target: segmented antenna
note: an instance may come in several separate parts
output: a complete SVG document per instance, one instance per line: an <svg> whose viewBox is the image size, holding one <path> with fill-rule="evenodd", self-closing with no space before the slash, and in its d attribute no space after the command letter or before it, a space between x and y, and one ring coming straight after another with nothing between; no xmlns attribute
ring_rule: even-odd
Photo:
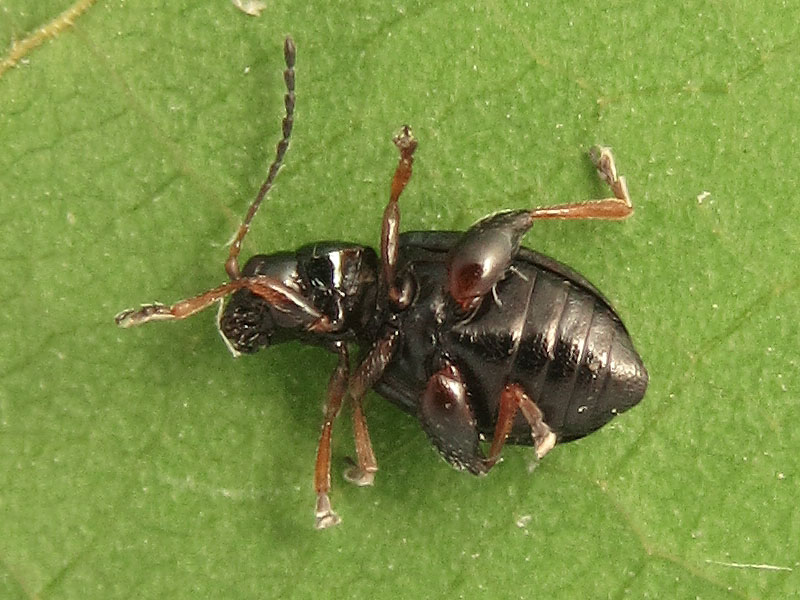
<svg viewBox="0 0 800 600"><path fill-rule="evenodd" d="M284 79L287 91L285 98L285 116L282 122L282 138L277 144L275 157L269 169L268 175L261 187L255 199L249 208L244 220L239 229L236 237L230 247L229 257L225 264L225 269L231 280L235 280L241 277L238 261L242 243L249 230L251 221L258 210L263 199L270 190L282 164L286 152L288 148L293 125L293 119L295 104L295 74L294 69L296 54L296 47L291 37L287 35L284 45L284 52L286 68L284 72Z"/></svg>

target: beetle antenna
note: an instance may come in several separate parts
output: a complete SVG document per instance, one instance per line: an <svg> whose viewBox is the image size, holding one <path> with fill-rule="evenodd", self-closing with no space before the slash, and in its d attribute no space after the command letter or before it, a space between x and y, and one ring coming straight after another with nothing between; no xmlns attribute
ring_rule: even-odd
<svg viewBox="0 0 800 600"><path fill-rule="evenodd" d="M275 158L270 166L268 174L255 199L250 206L246 215L230 248L229 256L225 264L225 269L231 280L235 280L241 277L238 261L242 243L249 230L251 222L259 208L262 201L271 188L280 169L286 152L288 148L294 120L295 96L295 74L294 69L296 54L296 48L291 36L287 36L284 45L284 52L286 67L284 74L284 79L287 91L285 97L285 116L282 122L282 139L277 143Z"/></svg>

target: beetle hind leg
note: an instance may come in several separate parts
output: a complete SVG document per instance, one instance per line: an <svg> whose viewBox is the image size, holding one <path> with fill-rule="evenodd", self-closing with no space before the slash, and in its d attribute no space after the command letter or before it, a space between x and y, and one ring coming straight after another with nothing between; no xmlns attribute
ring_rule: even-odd
<svg viewBox="0 0 800 600"><path fill-rule="evenodd" d="M534 209L530 213L531 219L596 219L619 220L629 217L633 212L633 206L629 195L625 177L618 175L613 155L610 148L605 146L595 146L590 149L589 156L596 168L598 175L611 189L613 197L576 203L564 204Z"/></svg>
<svg viewBox="0 0 800 600"><path fill-rule="evenodd" d="M489 454L488 462L493 464L499 460L500 453L511 430L517 411L521 412L530 427L537 460L542 458L556 445L557 437L550 427L545 423L543 413L528 395L520 384L514 383L505 386L501 394L494 434Z"/></svg>
<svg viewBox="0 0 800 600"><path fill-rule="evenodd" d="M450 251L447 258L448 278L448 288L451 296L465 313L495 289L495 285L505 277L517 254L523 237L537 219L598 219L617 220L624 219L632 214L633 208L624 177L618 175L610 147L593 147L590 156L600 177L611 189L613 197L574 203L562 204L527 210L503 211L489 216L479 221L463 234Z"/></svg>
<svg viewBox="0 0 800 600"><path fill-rule="evenodd" d="M475 475L485 474L494 464L487 461L480 447L480 437L475 417L469 402L469 397L465 383L458 368L453 363L447 363L444 367L430 377L419 404L418 417L421 425L432 443L444 459L456 469L466 470Z"/></svg>
<svg viewBox="0 0 800 600"><path fill-rule="evenodd" d="M445 460L457 469L466 470L477 475L486 474L500 459L500 453L511 431L516 413L520 412L529 424L537 460L543 457L556 445L557 436L545 422L543 413L528 395L520 383L507 384L501 393L495 427L488 458L484 456L480 446L480 436L465 383L458 368L453 363L447 363L444 367L432 375L420 401L418 417L423 428L431 441Z"/></svg>

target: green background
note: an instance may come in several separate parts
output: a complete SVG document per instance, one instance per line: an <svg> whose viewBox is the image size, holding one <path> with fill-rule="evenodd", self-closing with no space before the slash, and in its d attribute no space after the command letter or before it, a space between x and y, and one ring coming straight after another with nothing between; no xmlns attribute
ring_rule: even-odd
<svg viewBox="0 0 800 600"><path fill-rule="evenodd" d="M67 30L37 48L0 80L0 598L580 598L787 598L800 596L800 378L798 374L800 121L797 3L713 2L481 2L463 8L452 2L272 2L257 19L219 2L97 2ZM509 448L503 464L481 480L451 470L434 454L415 421L372 394L367 412L380 470L374 488L350 487L340 476L353 446L346 414L335 431L333 501L344 522L332 531L313 530L311 476L325 387L336 357L295 343L233 361L215 331L213 310L184 322L123 331L113 325L114 313L141 302L178 300L224 281L225 246L266 172L282 117L282 38L291 32L298 46L296 128L286 165L245 246L245 255L335 237L375 245L396 155L389 138L403 122L412 124L420 141L414 177L402 200L403 229L463 228L490 211L585 199L605 193L584 153L596 141L612 145L637 209L629 222L538 223L525 243L576 267L607 294L622 314L652 375L644 402L589 439L559 447L529 475L530 449ZM70 5L63 1L0 0L0 48L28 35Z"/></svg>

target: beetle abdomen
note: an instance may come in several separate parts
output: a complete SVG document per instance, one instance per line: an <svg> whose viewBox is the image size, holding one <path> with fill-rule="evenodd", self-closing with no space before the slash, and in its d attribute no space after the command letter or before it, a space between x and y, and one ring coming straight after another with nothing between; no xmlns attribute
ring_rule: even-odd
<svg viewBox="0 0 800 600"><path fill-rule="evenodd" d="M479 431L489 439L493 434L500 394L507 383L520 383L544 414L544 420L562 442L586 436L641 400L649 378L626 330L613 308L594 286L576 272L554 260L522 247L508 275L485 297L476 313L460 320L440 322L435 317L448 300L444 287L446 253L459 234L444 232L428 232L424 240L416 233L401 235L401 265L413 271L418 294L413 306L400 314L404 339L375 390L413 414L428 378L437 368L437 357L446 356L463 372ZM519 414L508 439L509 443L532 444L529 425Z"/></svg>
<svg viewBox="0 0 800 600"><path fill-rule="evenodd" d="M509 378L523 385L545 415L545 421L556 433L561 442L585 436L605 424L616 414L626 410L640 401L647 386L647 373L620 319L607 303L591 291L549 271L534 267L526 270L533 279L525 321Z"/></svg>

